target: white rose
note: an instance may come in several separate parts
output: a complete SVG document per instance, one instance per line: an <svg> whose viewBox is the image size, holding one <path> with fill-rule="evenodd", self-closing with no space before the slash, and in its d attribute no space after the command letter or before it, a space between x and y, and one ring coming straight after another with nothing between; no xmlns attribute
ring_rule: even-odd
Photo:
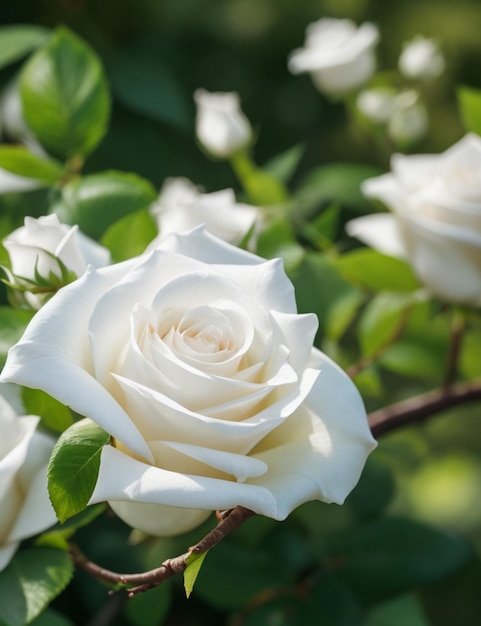
<svg viewBox="0 0 481 626"><path fill-rule="evenodd" d="M434 40L418 35L411 40L405 43L398 63L400 71L408 78L420 80L427 80L436 78L444 72L445 64L444 56Z"/></svg>
<svg viewBox="0 0 481 626"><path fill-rule="evenodd" d="M30 217L25 218L24 226L15 230L3 240L3 244L9 255L12 273L20 279L36 281L36 273L48 281L51 274L59 279L62 277L61 264L78 277L86 271L88 264L100 267L110 263L110 254L108 250L79 231L77 226L70 226L60 223L56 215L47 215L37 219ZM39 308L45 301L44 296L26 292L26 299L32 307Z"/></svg>
<svg viewBox="0 0 481 626"><path fill-rule="evenodd" d="M351 20L345 19L323 18L309 25L306 30L305 47L294 51L289 57L288 66L290 71L295 74L309 72L316 87L322 92L335 95L345 93L355 89L366 83L374 74L376 63L374 48L379 38L378 28L370 23L365 23L358 27Z"/></svg>
<svg viewBox="0 0 481 626"><path fill-rule="evenodd" d="M249 121L240 108L240 101L239 96L236 92L218 93L210 93L203 89L197 89L193 95L197 106L196 127L197 138L203 147L214 156L220 158L229 158L236 152L248 146L252 138L252 129Z"/></svg>
<svg viewBox="0 0 481 626"><path fill-rule="evenodd" d="M202 193L196 186L186 179L180 178L166 179L158 200L152 207L153 214L157 222L161 238L165 238L169 234L181 232L191 229L204 223L209 232L223 240L233 244L238 243L254 224L259 214L259 210L255 207L237 203L233 189L227 189L212 193Z"/></svg>
<svg viewBox="0 0 481 626"><path fill-rule="evenodd" d="M82 415L86 415L112 435L115 444L103 447L97 484L90 503L107 501L126 523L152 534L176 534L195 527L213 511L241 505L258 513L281 520L302 503L316 499L341 503L357 482L368 453L375 447L359 392L345 373L312 345L318 322L314 315L297 315L293 289L279 259L268 261L227 244L199 228L189 233L169 237L149 254L99 270L90 269L83 277L61 290L37 313L20 342L10 351L2 378L32 387L41 388Z"/></svg>
<svg viewBox="0 0 481 626"><path fill-rule="evenodd" d="M38 417L30 416L18 417L4 398L0 395L0 572L7 566L22 540L33 536L54 525L57 520L49 500L47 489L47 466L54 443L53 439L37 431Z"/></svg>
<svg viewBox="0 0 481 626"><path fill-rule="evenodd" d="M404 258L410 263L421 281L434 294L447 301L481 306L481 137L469 134L441 155L393 155L392 160L392 172L364 182L362 189L367 196L381 200L394 213L370 215L353 220L346 225L348 233L384 253Z"/></svg>

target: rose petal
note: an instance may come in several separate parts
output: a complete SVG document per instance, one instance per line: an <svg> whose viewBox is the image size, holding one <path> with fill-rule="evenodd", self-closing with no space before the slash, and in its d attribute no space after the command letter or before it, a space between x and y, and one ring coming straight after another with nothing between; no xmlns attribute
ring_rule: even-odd
<svg viewBox="0 0 481 626"><path fill-rule="evenodd" d="M405 245L396 219L393 215L384 213L369 215L354 219L350 221L346 224L346 231L351 237L355 237L382 253L392 256L404 259L407 255Z"/></svg>

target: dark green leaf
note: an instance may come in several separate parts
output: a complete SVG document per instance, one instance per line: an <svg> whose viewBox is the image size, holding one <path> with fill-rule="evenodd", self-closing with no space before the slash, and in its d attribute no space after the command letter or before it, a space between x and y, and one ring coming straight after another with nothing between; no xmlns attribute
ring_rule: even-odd
<svg viewBox="0 0 481 626"><path fill-rule="evenodd" d="M231 164L235 171L238 178L249 197L249 201L254 205L261 206L282 205L286 203L288 199L287 191L284 186L278 179L264 171L256 167L248 154L244 152L238 152L231 157Z"/></svg>
<svg viewBox="0 0 481 626"><path fill-rule="evenodd" d="M410 294L381 292L371 300L362 314L358 327L358 335L362 352L366 356L371 356L397 339L407 323L408 316L413 302Z"/></svg>
<svg viewBox="0 0 481 626"><path fill-rule="evenodd" d="M124 614L132 626L160 626L163 622L168 612L171 602L171 589L170 585L165 583L152 589L147 593L140 593L129 599L125 607Z"/></svg>
<svg viewBox="0 0 481 626"><path fill-rule="evenodd" d="M142 210L128 215L119 220L107 229L101 240L101 244L107 247L110 251L114 262L119 262L141 254L158 233L157 225L150 214L149 210Z"/></svg>
<svg viewBox="0 0 481 626"><path fill-rule="evenodd" d="M109 441L111 436L87 418L74 424L60 436L53 450L48 469L48 486L50 498L58 518L62 522L85 509L94 489L98 474L101 450Z"/></svg>
<svg viewBox="0 0 481 626"><path fill-rule="evenodd" d="M62 196L59 202L52 207L51 211L57 214L61 222L73 225L77 223L82 231L95 239L99 239L110 226L128 214L147 209L157 197L157 193L153 186L146 180L133 174L114 171L108 171L81 178L66 185L62 190Z"/></svg>
<svg viewBox="0 0 481 626"><path fill-rule="evenodd" d="M266 258L274 258L279 257L283 259L286 270L290 271L296 268L302 261L304 254L304 250L296 241L293 235L292 230L288 221L284 219L276 219L268 223L266 227L262 230L258 237L256 250L258 254Z"/></svg>
<svg viewBox="0 0 481 626"><path fill-rule="evenodd" d="M430 626L430 622L427 621L425 614L419 601L414 594L409 594L392 600L377 607L368 614L367 619L363 622L363 626Z"/></svg>
<svg viewBox="0 0 481 626"><path fill-rule="evenodd" d="M31 51L44 43L49 34L48 30L39 26L19 24L0 27L0 69L20 59Z"/></svg>
<svg viewBox="0 0 481 626"><path fill-rule="evenodd" d="M13 345L19 340L28 324L33 316L33 312L11 308L6 306L0 306L0 365L2 368L5 362L8 350Z"/></svg>
<svg viewBox="0 0 481 626"><path fill-rule="evenodd" d="M460 568L473 557L473 550L466 540L456 534L412 521L401 519L389 518L363 525L355 532L345 537L340 553L335 556L343 566L341 573L342 577L355 592L360 594L367 600L382 599L419 585L436 581Z"/></svg>
<svg viewBox="0 0 481 626"><path fill-rule="evenodd" d="M346 500L346 504L355 514L356 518L362 519L372 517L379 514L387 507L394 495L395 489L394 479L391 471L385 462L379 459L375 451L368 458L359 482Z"/></svg>
<svg viewBox="0 0 481 626"><path fill-rule="evenodd" d="M30 621L30 626L74 626L74 623L65 617L65 616L50 608L48 608L43 612L35 619L31 623Z"/></svg>
<svg viewBox="0 0 481 626"><path fill-rule="evenodd" d="M285 184L289 181L294 174L305 151L305 146L302 144L298 144L274 157L264 164L263 170L281 182Z"/></svg>
<svg viewBox="0 0 481 626"><path fill-rule="evenodd" d="M481 134L481 90L476 88L464 86L460 86L457 91L458 104L462 121L466 130L479 134Z"/></svg>
<svg viewBox="0 0 481 626"><path fill-rule="evenodd" d="M184 587L187 599L191 595L197 578L201 568L204 560L207 555L207 551L203 553L199 554L192 553L187 557L186 562L187 566L184 572Z"/></svg>
<svg viewBox="0 0 481 626"><path fill-rule="evenodd" d="M361 608L357 600L347 586L336 576L329 574L324 574L311 591L308 597L301 615L299 626L359 626L363 625Z"/></svg>
<svg viewBox="0 0 481 626"><path fill-rule="evenodd" d="M0 574L0 626L23 626L31 621L41 613L44 609L67 585L73 575L73 565L66 552L52 548L42 547L35 547L19 551L7 567Z"/></svg>
<svg viewBox="0 0 481 626"><path fill-rule="evenodd" d="M444 350L438 346L434 346L429 342L423 342L422 338L417 339L403 338L384 353L380 359L380 362L384 368L397 374L404 376L410 376L424 378L438 378L442 373L445 367L446 354Z"/></svg>
<svg viewBox="0 0 481 626"><path fill-rule="evenodd" d="M37 180L43 182L46 186L51 185L58 181L63 176L63 168L62 164L52 159L35 155L26 148L22 146L16 146L2 145L0 148L0 168L17 175Z"/></svg>
<svg viewBox="0 0 481 626"><path fill-rule="evenodd" d="M409 265L399 259L385 255L368 248L363 248L347 253L337 258L336 263L344 277L355 285L378 291L408 292L419 288L419 283Z"/></svg>
<svg viewBox="0 0 481 626"><path fill-rule="evenodd" d="M61 158L84 157L95 148L106 132L110 110L109 91L100 61L91 48L69 30L62 27L57 30L45 46L38 50L27 63L22 72L20 84L24 116L29 126L43 146L49 151Z"/></svg>
<svg viewBox="0 0 481 626"><path fill-rule="evenodd" d="M22 391L22 400L27 413L37 415L42 418L42 423L48 428L57 432L61 433L72 425L73 421L72 415L70 411L67 407L44 392L36 389L24 388Z"/></svg>
<svg viewBox="0 0 481 626"><path fill-rule="evenodd" d="M209 557L203 565L202 574L196 582L196 594L215 607L226 609L232 609L244 607L254 596L264 590L278 588L287 582L286 572L281 569L267 554L257 549L249 549L244 546L237 545L231 541L225 541L210 552Z"/></svg>
<svg viewBox="0 0 481 626"><path fill-rule="evenodd" d="M296 195L298 199L307 205L314 206L325 203L337 203L359 212L372 211L372 204L361 194L360 185L365 179L376 176L381 173L379 169L371 166L354 164L329 164L320 167L310 172L301 184Z"/></svg>
<svg viewBox="0 0 481 626"><path fill-rule="evenodd" d="M124 105L136 113L164 123L171 124L190 132L193 127L193 103L183 94L177 76L172 74L168 67L154 50L149 49L149 45L141 41L129 45L121 51L117 53L108 67L112 83L112 88L118 100Z"/></svg>

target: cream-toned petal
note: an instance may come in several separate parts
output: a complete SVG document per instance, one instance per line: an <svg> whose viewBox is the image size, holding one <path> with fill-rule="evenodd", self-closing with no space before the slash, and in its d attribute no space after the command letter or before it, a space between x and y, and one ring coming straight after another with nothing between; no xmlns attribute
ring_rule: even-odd
<svg viewBox="0 0 481 626"><path fill-rule="evenodd" d="M143 438L129 417L109 393L91 374L92 369L87 332L88 320L98 297L122 276L131 264L127 263L88 272L77 281L59 291L34 317L20 341L9 351L8 358L1 376L1 380L43 390L77 412L90 418L118 439L128 442L130 448L144 458L150 458L150 453Z"/></svg>
<svg viewBox="0 0 481 626"><path fill-rule="evenodd" d="M385 254L403 259L407 256L405 244L397 220L393 215L385 213L380 213L356 218L350 221L346 225L346 232L352 237L357 238L364 243Z"/></svg>
<svg viewBox="0 0 481 626"><path fill-rule="evenodd" d="M160 536L173 536L185 533L195 528L205 521L212 513L208 510L181 508L156 504L137 503L130 501L109 501L109 504L112 509L122 520L133 528L137 528L148 534Z"/></svg>

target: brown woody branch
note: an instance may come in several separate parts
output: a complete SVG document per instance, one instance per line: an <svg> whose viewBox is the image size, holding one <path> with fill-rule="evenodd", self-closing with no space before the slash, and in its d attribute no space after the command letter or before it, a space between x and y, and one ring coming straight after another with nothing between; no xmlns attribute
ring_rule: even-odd
<svg viewBox="0 0 481 626"><path fill-rule="evenodd" d="M187 558L193 554L203 554L213 547L250 517L254 515L254 511L238 506L228 512L218 514L219 524L196 544L189 548L187 552L171 559L167 559L159 568L136 574L124 574L108 570L89 560L78 548L75 544L71 543L69 547L70 555L75 565L97 578L102 580L127 589L129 597L157 586L173 575L184 572L187 566Z"/></svg>
<svg viewBox="0 0 481 626"><path fill-rule="evenodd" d="M185 571L188 557L193 554L202 554L208 551L255 513L241 506L237 506L231 510L217 513L218 525L196 544L183 554L167 560L158 568L143 573L133 574L123 574L108 570L89 560L74 544L70 544L70 555L75 565L97 578L127 590L130 597L159 585L171 576ZM369 423L372 433L376 437L408 424L421 421L450 408L481 399L481 381L467 382L433 391L402 401L369 414Z"/></svg>
<svg viewBox="0 0 481 626"><path fill-rule="evenodd" d="M369 423L372 433L376 437L408 424L421 421L445 410L481 399L481 380L461 383L429 392L397 403L369 414Z"/></svg>

